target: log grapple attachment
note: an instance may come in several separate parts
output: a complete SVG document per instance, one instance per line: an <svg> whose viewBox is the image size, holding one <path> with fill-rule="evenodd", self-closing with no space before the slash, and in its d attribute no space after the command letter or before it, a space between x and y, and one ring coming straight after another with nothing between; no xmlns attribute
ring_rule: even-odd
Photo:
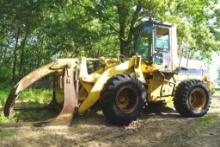
<svg viewBox="0 0 220 147"><path fill-rule="evenodd" d="M55 88L54 86L53 93L53 100L55 100L56 94L56 89L59 88L63 90L63 96L64 100L63 103L63 107L61 111L57 117L52 121L48 122L50 123L57 124L70 124L73 116L76 111L77 111L78 105L78 96L77 96L75 84L77 80L75 74L76 76L76 66L77 60L73 59L60 59L58 60L46 65L39 68L30 73L18 82L16 86L11 91L6 102L4 109L4 115L8 117L12 108L13 110L13 106L17 97L19 96L20 92L32 85L33 83L50 74L54 74L56 78L54 79L56 79L55 83L59 83L59 85L57 84Z"/></svg>

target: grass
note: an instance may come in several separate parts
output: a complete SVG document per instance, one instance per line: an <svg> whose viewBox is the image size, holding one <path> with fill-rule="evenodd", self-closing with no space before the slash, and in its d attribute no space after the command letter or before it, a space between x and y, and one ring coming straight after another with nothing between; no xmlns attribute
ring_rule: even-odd
<svg viewBox="0 0 220 147"><path fill-rule="evenodd" d="M3 108L6 100L11 89L11 87L7 87L3 84L0 84L0 124L11 123L26 119L27 121L38 120L36 119L42 116L40 116L38 111L19 112L15 113L16 114L9 118L4 117L3 114ZM50 102L51 98L51 94L52 94L51 90L47 89L38 89L30 88L22 92L18 99L15 101L18 102L43 104L47 104Z"/></svg>
<svg viewBox="0 0 220 147"><path fill-rule="evenodd" d="M47 103L49 102L52 95L51 96L51 91L48 89L35 89L29 88L31 89L28 89L22 92L18 99L19 102L33 102L42 104ZM1 109L4 105L9 93L10 89L11 88L7 88L5 89L1 89L0 92L0 111Z"/></svg>
<svg viewBox="0 0 220 147"><path fill-rule="evenodd" d="M19 101L22 102L34 102L42 104L49 103L52 95L51 94L52 92L48 89L28 89L24 91L24 93L23 91L19 97Z"/></svg>
<svg viewBox="0 0 220 147"><path fill-rule="evenodd" d="M220 96L220 90L219 89L215 91L214 96Z"/></svg>
<svg viewBox="0 0 220 147"><path fill-rule="evenodd" d="M1 115L0 116L0 125L3 124L9 123L13 121L8 118Z"/></svg>
<svg viewBox="0 0 220 147"><path fill-rule="evenodd" d="M202 127L202 128L211 126L212 125L216 123L219 119L219 118L218 114L212 113L214 114L208 114L203 117L199 118L196 123L197 128L198 127Z"/></svg>
<svg viewBox="0 0 220 147"><path fill-rule="evenodd" d="M45 116L49 113L48 110L42 110L42 115L40 113L41 110L30 110L16 111L11 114L10 118L7 118L3 116L3 109L7 98L11 90L14 85L10 81L11 77L10 72L11 74L11 68L6 66L1 66L0 69L0 124L11 123L24 120L30 121L38 119L43 115ZM34 106L38 107L39 105L42 106L45 104L48 104L51 100L52 92L50 89L42 88L44 89L36 88L35 87L39 86L39 85L34 85L35 86L27 89L21 92L20 96L16 99L16 103L22 103L21 106L25 106L29 107L30 106ZM49 87L48 86L50 85L44 84L40 85L40 86Z"/></svg>
<svg viewBox="0 0 220 147"><path fill-rule="evenodd" d="M4 129L5 130L0 130L0 137L10 137L14 135L15 134L12 130Z"/></svg>

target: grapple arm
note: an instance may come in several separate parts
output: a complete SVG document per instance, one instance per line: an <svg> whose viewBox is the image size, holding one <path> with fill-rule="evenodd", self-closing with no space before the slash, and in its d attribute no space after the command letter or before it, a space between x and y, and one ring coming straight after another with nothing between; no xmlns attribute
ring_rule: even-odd
<svg viewBox="0 0 220 147"><path fill-rule="evenodd" d="M75 111L78 106L78 99L77 95L75 91L74 79L74 75L76 63L77 61L74 59L60 59L56 61L41 67L35 70L27 75L16 84L16 85L11 91L7 99L4 109L4 113L5 117L10 115L10 111L12 108L14 104L17 97L19 96L20 92L32 85L33 83L50 74L57 72L61 72L63 81L62 80L63 85L64 99L64 103L61 112L55 120L63 120L63 117L64 118L69 118L64 121L61 122L68 123L69 123Z"/></svg>

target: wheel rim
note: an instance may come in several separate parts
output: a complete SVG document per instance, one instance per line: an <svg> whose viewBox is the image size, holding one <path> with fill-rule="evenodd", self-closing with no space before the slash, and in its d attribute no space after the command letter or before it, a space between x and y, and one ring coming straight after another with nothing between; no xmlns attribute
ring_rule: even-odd
<svg viewBox="0 0 220 147"><path fill-rule="evenodd" d="M189 96L189 104L191 108L195 111L199 111L203 110L206 104L207 99L206 96L205 91L201 88L196 88L192 90Z"/></svg>
<svg viewBox="0 0 220 147"><path fill-rule="evenodd" d="M135 89L130 86L125 86L121 87L118 91L116 95L116 105L119 110L125 113L130 113L134 111L138 104L139 99L138 98L138 93L136 89Z"/></svg>

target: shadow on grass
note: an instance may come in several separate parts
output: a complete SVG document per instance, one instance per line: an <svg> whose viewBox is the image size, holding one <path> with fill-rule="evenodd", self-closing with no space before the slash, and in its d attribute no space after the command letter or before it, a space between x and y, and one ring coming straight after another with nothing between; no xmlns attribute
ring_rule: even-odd
<svg viewBox="0 0 220 147"><path fill-rule="evenodd" d="M56 117L59 112L58 110L52 108L47 105L34 102L28 102L24 103L19 103L15 105L13 111L10 116L9 118L1 116L1 118L3 118L8 121L1 121L0 125L3 126L14 126L12 125L19 126L19 125L23 126L22 124L28 125L34 122L41 121L45 121L52 118Z"/></svg>
<svg viewBox="0 0 220 147"><path fill-rule="evenodd" d="M50 107L47 105L36 103L22 103L16 105L15 110L14 116L13 116L17 123L27 123L25 122L33 123L32 125L39 127L47 126L50 125L47 120L53 120L59 113L59 111ZM89 110L82 114L76 114L71 124L74 125L80 124L99 125L103 125L112 126L112 125L105 121L105 118L99 106L98 106L94 108L90 110ZM151 104L142 114L141 120L142 119L147 119L148 117L157 116L164 118L180 118L179 114L177 113L171 108L161 104Z"/></svg>

